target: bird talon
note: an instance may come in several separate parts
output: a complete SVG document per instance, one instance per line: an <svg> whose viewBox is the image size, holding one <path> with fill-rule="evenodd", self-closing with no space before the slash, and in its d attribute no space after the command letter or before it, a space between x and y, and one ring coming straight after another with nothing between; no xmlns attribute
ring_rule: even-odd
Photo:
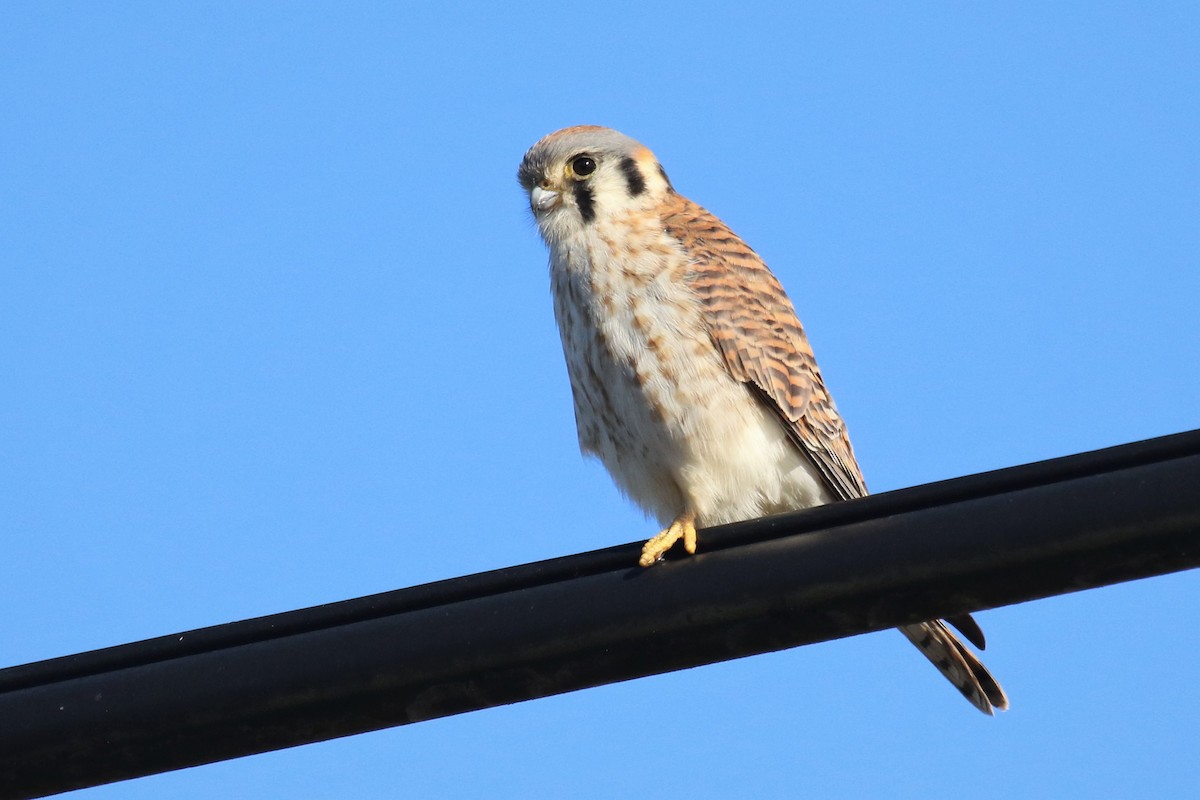
<svg viewBox="0 0 1200 800"><path fill-rule="evenodd" d="M639 563L643 567L649 567L662 558L676 542L682 539L687 553L695 554L697 547L697 536L694 519L694 514L686 512L677 517L668 528L660 532L645 543Z"/></svg>

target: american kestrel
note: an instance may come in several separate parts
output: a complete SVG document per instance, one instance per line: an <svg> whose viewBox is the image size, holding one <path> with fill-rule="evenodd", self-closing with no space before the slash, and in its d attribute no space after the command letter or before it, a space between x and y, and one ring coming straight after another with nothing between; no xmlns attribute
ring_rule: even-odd
<svg viewBox="0 0 1200 800"><path fill-rule="evenodd" d="M525 155L517 174L548 250L554 312L567 365L581 450L599 458L621 490L665 528L645 544L640 564L649 567L681 538L688 554L696 551L696 529L863 496L868 493L843 421L824 382L803 329L782 286L758 255L714 215L676 192L652 151L616 130L577 125L541 138ZM900 629L976 707L988 714L1009 706L1004 692L975 655L940 620L905 626ZM975 646L984 647L983 635L969 615L950 620Z"/></svg>

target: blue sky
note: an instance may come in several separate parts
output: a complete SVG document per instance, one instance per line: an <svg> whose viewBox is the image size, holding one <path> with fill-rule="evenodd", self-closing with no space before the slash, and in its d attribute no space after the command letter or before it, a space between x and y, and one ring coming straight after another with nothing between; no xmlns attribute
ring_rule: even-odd
<svg viewBox="0 0 1200 800"><path fill-rule="evenodd" d="M569 393L549 301L544 253L513 175L524 150L544 133L572 123L609 124L651 146L680 190L721 216L762 254L791 291L852 434L869 486L881 491L1200 427L1200 147L1200 7L1193 3L801 4L616 4L186 3L16 3L0 12L0 524L0 664L14 664L641 539L654 530L577 451ZM975 798L1181 795L1200 783L1198 577L1194 572L983 613L990 665L1011 695L1014 710L990 721L971 709L897 633L886 632L79 792L79 798L652 796L659 797L927 797L947 790Z"/></svg>

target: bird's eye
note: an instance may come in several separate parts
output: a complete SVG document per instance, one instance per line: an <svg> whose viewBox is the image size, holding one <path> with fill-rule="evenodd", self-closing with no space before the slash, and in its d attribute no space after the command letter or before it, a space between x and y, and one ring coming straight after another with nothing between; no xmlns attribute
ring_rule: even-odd
<svg viewBox="0 0 1200 800"><path fill-rule="evenodd" d="M572 174L577 177L583 178L589 176L596 170L597 164L593 157L580 155L572 160L570 166Z"/></svg>

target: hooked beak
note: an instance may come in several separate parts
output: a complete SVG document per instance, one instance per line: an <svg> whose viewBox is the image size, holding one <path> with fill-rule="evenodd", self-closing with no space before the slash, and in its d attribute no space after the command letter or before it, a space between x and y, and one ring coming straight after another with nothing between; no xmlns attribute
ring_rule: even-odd
<svg viewBox="0 0 1200 800"><path fill-rule="evenodd" d="M549 210L557 205L561 198L558 192L545 189L539 186L534 186L530 193L530 202L531 208L535 214L544 212Z"/></svg>

